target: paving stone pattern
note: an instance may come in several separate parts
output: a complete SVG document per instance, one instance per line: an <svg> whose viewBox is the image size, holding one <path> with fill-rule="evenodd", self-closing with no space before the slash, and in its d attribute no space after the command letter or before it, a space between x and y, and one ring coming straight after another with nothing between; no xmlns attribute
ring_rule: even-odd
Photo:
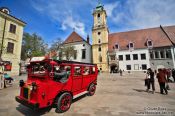
<svg viewBox="0 0 175 116"><path fill-rule="evenodd" d="M146 92L146 88L144 84L145 73L142 72L138 73L129 73L125 72L123 76L119 76L119 74L113 74L101 73L98 77L98 81L97 90L94 96L90 97L85 95L73 101L73 103L68 111L62 114L56 113L55 108L48 108L37 111L33 111L25 106L21 105L15 101L15 96L19 94L19 90L18 81L21 79L26 79L26 75L18 77L14 77L15 79L13 86L7 88L0 91L0 116L24 116L22 115L31 116L37 116L41 115L50 116L138 116L175 116L175 83L170 83L170 89L168 95L163 95L159 94L159 87L156 78L156 91L154 94Z"/></svg>

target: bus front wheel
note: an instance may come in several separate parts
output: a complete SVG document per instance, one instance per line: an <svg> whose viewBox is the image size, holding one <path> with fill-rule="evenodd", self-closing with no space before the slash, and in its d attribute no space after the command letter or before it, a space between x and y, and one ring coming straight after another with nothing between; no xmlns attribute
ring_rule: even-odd
<svg viewBox="0 0 175 116"><path fill-rule="evenodd" d="M66 112L70 107L72 102L72 95L71 94L66 92L67 93L64 93L58 98L57 103L57 112L60 113Z"/></svg>

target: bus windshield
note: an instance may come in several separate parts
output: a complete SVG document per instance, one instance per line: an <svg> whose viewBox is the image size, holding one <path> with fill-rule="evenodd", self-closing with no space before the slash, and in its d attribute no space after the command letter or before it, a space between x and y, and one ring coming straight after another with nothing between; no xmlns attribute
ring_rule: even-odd
<svg viewBox="0 0 175 116"><path fill-rule="evenodd" d="M39 62L35 63L31 63L30 66L31 71L30 69L29 74L43 76L45 76L49 70L48 70L50 66L48 63L44 62Z"/></svg>

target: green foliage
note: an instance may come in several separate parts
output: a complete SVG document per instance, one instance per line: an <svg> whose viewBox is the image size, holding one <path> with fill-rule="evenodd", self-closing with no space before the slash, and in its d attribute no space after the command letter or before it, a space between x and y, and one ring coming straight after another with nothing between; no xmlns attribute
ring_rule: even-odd
<svg viewBox="0 0 175 116"><path fill-rule="evenodd" d="M41 56L45 55L47 48L47 44L45 44L43 39L35 33L32 34L32 35L28 33L24 33L23 38L22 44L21 59L24 60L28 57L27 54L30 49L31 51L31 57L40 56Z"/></svg>
<svg viewBox="0 0 175 116"><path fill-rule="evenodd" d="M64 46L66 47L62 47L62 51L63 55L66 59L66 60L70 60L76 53L74 46Z"/></svg>

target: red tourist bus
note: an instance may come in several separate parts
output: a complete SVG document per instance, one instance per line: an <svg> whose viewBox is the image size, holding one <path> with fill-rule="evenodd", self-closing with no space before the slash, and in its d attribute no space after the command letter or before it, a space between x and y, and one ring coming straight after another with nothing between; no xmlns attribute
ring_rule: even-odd
<svg viewBox="0 0 175 116"><path fill-rule="evenodd" d="M54 105L58 106L57 107L57 111L59 112L63 112L67 111L70 107L72 100L73 99L78 97L84 94L87 94L91 96L94 95L96 89L97 81L97 66L94 64L77 62L69 61L59 61L55 60L47 59L40 60L36 58L35 60L31 60L30 64L27 68L28 72L28 77L26 83L22 80L20 80L20 95L16 97L16 101L26 106L35 110L38 109Z"/></svg>

